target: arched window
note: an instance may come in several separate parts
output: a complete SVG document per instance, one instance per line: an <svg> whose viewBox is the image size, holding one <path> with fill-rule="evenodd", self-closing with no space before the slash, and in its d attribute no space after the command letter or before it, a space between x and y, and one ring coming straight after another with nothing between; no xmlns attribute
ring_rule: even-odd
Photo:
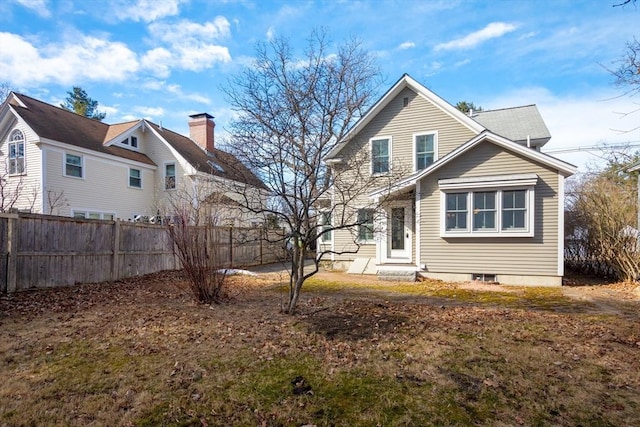
<svg viewBox="0 0 640 427"><path fill-rule="evenodd" d="M10 175L23 174L25 171L25 141L24 134L18 129L14 129L9 136L8 151L8 156L9 160L8 171Z"/></svg>

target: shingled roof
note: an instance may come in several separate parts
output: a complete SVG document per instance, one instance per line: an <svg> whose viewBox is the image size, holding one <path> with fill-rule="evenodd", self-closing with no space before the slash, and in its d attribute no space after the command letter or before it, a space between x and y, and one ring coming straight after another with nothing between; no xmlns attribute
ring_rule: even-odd
<svg viewBox="0 0 640 427"><path fill-rule="evenodd" d="M474 112L472 118L484 127L494 133L516 142L522 143L527 141L527 137L531 141L532 145L544 145L551 137L550 133L543 120L535 104L525 106Z"/></svg>
<svg viewBox="0 0 640 427"><path fill-rule="evenodd" d="M25 95L15 93L24 106L24 107L14 102L12 106L16 112L40 137L115 156L151 165L156 165L149 157L142 153L115 146L104 146L103 143L110 132L111 126L94 119L90 119L67 110L43 102Z"/></svg>
<svg viewBox="0 0 640 427"><path fill-rule="evenodd" d="M156 165L148 156L142 153L112 145L103 145L107 142L139 123L139 120L111 125L79 115L75 113L46 103L22 94L14 93L20 101L10 103L15 111L40 137L99 152L151 165ZM233 155L215 148L212 153L208 153L197 144L189 138L145 120L143 121L150 126L188 162L198 171L223 178L247 184L262 189L266 189L264 183Z"/></svg>
<svg viewBox="0 0 640 427"><path fill-rule="evenodd" d="M263 182L233 155L224 151L214 148L213 152L208 153L192 140L182 135L165 128L162 128L154 123L146 122L156 131L198 171L223 178L247 184L262 189L267 189ZM218 165L218 168L212 165Z"/></svg>

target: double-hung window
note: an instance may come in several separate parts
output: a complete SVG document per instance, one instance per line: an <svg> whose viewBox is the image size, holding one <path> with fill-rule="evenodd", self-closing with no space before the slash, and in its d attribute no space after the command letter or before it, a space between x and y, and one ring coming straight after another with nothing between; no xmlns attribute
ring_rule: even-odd
<svg viewBox="0 0 640 427"><path fill-rule="evenodd" d="M142 186L142 180L141 171L138 169L130 168L129 171L129 186L132 187L137 188L141 188Z"/></svg>
<svg viewBox="0 0 640 427"><path fill-rule="evenodd" d="M468 197L467 193L446 193L446 231L459 230L467 230L467 225L468 209L467 207Z"/></svg>
<svg viewBox="0 0 640 427"><path fill-rule="evenodd" d="M82 156L75 155L67 153L65 153L65 175L70 177L74 177L83 178L83 160Z"/></svg>
<svg viewBox="0 0 640 427"><path fill-rule="evenodd" d="M370 141L371 148L372 174L374 175L387 174L390 170L391 148L391 138L377 138Z"/></svg>
<svg viewBox="0 0 640 427"><path fill-rule="evenodd" d="M424 169L430 165L435 161L436 153L436 133L428 133L426 134L418 134L414 135L415 157L415 171Z"/></svg>
<svg viewBox="0 0 640 427"><path fill-rule="evenodd" d="M502 191L502 230L512 230L523 229L526 227L527 219L527 209L526 190L515 190L511 191Z"/></svg>
<svg viewBox="0 0 640 427"><path fill-rule="evenodd" d="M165 183L165 189L175 189L176 187L176 167L175 163L169 163L165 164L165 177L164 175Z"/></svg>
<svg viewBox="0 0 640 427"><path fill-rule="evenodd" d="M496 231L496 191L473 192L473 230L489 230Z"/></svg>
<svg viewBox="0 0 640 427"><path fill-rule="evenodd" d="M538 178L536 174L521 174L489 177L446 179L438 181L441 192L442 219L441 236L448 237L534 237L534 222L535 186Z"/></svg>
<svg viewBox="0 0 640 427"><path fill-rule="evenodd" d="M358 228L358 242L372 242L374 237L374 220L374 209L359 209L357 214Z"/></svg>
<svg viewBox="0 0 640 427"><path fill-rule="evenodd" d="M321 223L321 243L327 243L332 241L331 220L331 212L325 211L321 213L320 219Z"/></svg>
<svg viewBox="0 0 640 427"><path fill-rule="evenodd" d="M20 130L16 129L10 134L8 146L9 158L8 171L10 175L17 175L25 173L25 141L24 134Z"/></svg>

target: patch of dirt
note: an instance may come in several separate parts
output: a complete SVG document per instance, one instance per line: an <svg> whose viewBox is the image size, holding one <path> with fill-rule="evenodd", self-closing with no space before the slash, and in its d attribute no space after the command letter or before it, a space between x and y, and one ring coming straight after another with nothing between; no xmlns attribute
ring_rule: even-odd
<svg viewBox="0 0 640 427"><path fill-rule="evenodd" d="M319 333L330 339L339 339L354 340L369 339L394 332L405 327L409 319L406 316L391 312L390 307L383 303L366 303L350 301L334 307L329 311L321 311L308 316L306 320L312 332Z"/></svg>

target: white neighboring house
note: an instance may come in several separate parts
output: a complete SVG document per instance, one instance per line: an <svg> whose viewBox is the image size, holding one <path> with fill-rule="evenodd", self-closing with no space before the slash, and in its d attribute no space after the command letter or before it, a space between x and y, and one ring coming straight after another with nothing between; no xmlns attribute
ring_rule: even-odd
<svg viewBox="0 0 640 427"><path fill-rule="evenodd" d="M213 117L206 113L189 116L190 139L144 119L111 125L88 118L13 91L0 107L0 207L2 211L14 210L83 218L102 219L143 220L171 214L169 200L181 198L208 200L223 217L216 218L225 225L246 226L262 223L262 219L241 209L237 202L246 197L258 204L266 199L266 187L256 176L232 155L215 147Z"/></svg>

